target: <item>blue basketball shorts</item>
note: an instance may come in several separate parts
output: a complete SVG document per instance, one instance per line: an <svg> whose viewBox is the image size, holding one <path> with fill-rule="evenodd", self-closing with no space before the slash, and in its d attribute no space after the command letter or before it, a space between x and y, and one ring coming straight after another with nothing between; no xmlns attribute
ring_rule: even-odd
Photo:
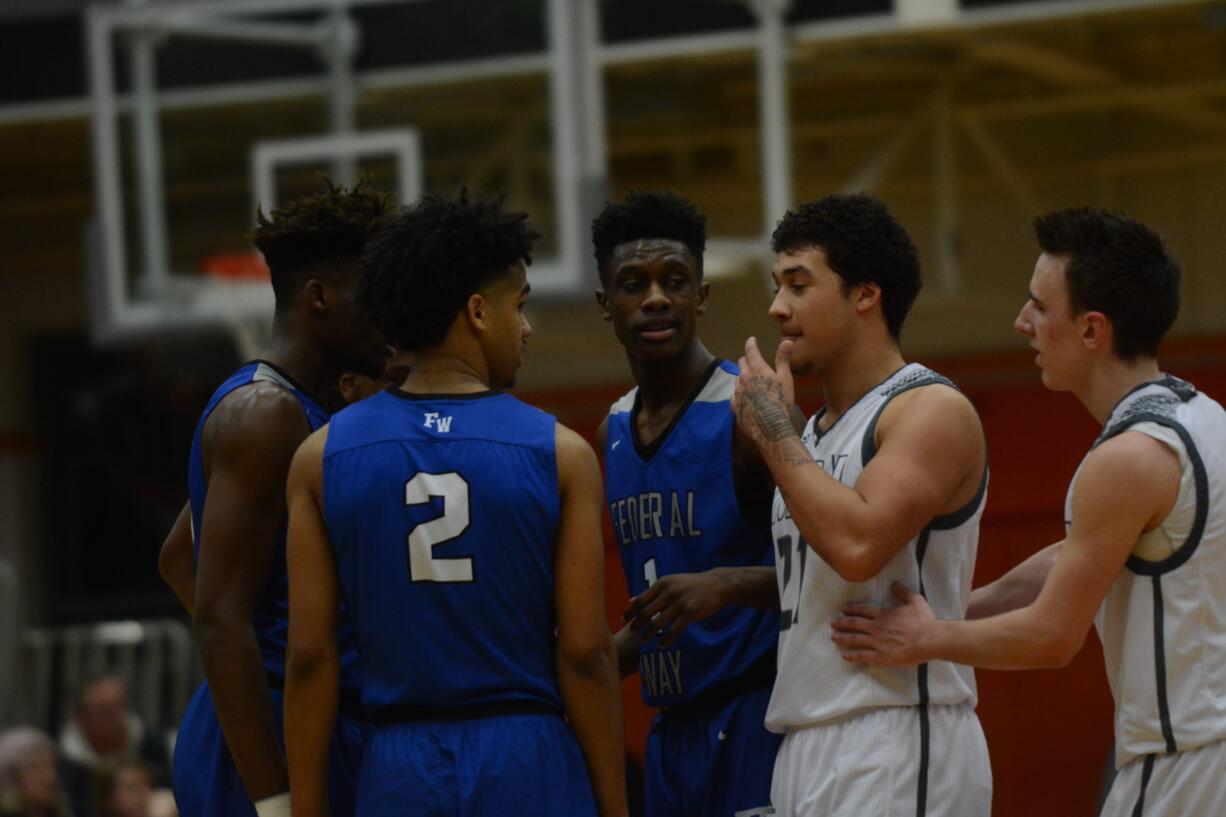
<svg viewBox="0 0 1226 817"><path fill-rule="evenodd" d="M596 809L585 762L572 729L558 716L543 714L518 714L445 722L415 721L378 726L367 746L358 783L357 817L595 817Z"/></svg>
<svg viewBox="0 0 1226 817"><path fill-rule="evenodd" d="M207 684L203 683L191 700L181 722L175 744L173 763L173 786L180 817L255 817L255 809L229 753ZM357 781L364 749L372 728L359 720L339 714L332 740L329 770L330 805L333 817L353 817ZM279 690L270 690L278 731L283 729L282 711L283 697Z"/></svg>
<svg viewBox="0 0 1226 817"><path fill-rule="evenodd" d="M664 711L656 718L649 733L644 763L644 796L646 817L755 817L774 813L770 808L771 781L776 755L783 736L766 731L764 720L771 690L768 686L745 693L724 704L694 712Z"/></svg>

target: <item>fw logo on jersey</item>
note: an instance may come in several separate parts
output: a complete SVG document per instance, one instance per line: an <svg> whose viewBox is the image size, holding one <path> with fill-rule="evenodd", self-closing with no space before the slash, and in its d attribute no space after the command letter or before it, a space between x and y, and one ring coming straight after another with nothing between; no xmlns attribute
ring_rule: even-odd
<svg viewBox="0 0 1226 817"><path fill-rule="evenodd" d="M442 433L449 433L453 418L452 416L442 416L438 413L432 412L427 412L424 417L424 426L428 428L433 428Z"/></svg>

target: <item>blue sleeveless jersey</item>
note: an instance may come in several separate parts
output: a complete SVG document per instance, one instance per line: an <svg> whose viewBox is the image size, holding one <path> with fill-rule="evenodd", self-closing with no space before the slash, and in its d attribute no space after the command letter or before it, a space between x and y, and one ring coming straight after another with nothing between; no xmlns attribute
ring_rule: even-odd
<svg viewBox="0 0 1226 817"><path fill-rule="evenodd" d="M730 404L738 369L727 361L718 361L710 368L672 424L649 446L639 445L633 430L640 402L637 388L613 404L608 418L605 451L606 492L612 524L631 596L644 592L657 578L676 573L696 573L723 566L772 566L774 562L768 519L761 528L752 528L743 518L735 491L732 458L734 419ZM643 701L651 706L678 706L691 701L699 694L733 682L773 654L778 638L778 613L730 605L712 617L689 626L674 643L662 651L655 640L644 643L639 654Z"/></svg>
<svg viewBox="0 0 1226 817"><path fill-rule="evenodd" d="M323 510L341 585L357 634L363 705L373 710L397 706L446 707L509 702L539 703L562 710L555 672L554 558L560 506L555 447L555 418L498 391L466 395L411 395L393 387L338 413L330 423L323 460Z"/></svg>
<svg viewBox="0 0 1226 817"><path fill-rule="evenodd" d="M307 392L276 366L263 361L252 361L242 366L214 392L203 413L195 431L189 462L189 490L194 552L198 561L202 532L202 517L207 491L207 485L201 443L205 423L218 404L233 391L256 382L271 382L291 392L299 401L312 431L328 423L329 415ZM288 584L285 542L287 520L283 518L267 582L253 611L253 623L266 671L277 678L284 678L288 627ZM346 612L342 609L339 641L342 666L341 685L348 689L357 689L357 659L351 627L347 622Z"/></svg>

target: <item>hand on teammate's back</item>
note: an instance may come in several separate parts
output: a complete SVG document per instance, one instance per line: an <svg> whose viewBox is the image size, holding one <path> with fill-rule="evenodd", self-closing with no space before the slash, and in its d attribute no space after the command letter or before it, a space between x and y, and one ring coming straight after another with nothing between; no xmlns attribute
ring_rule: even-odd
<svg viewBox="0 0 1226 817"><path fill-rule="evenodd" d="M889 608L853 603L845 605L842 609L844 616L833 620L831 640L839 646L844 660L853 663L892 666L913 666L928 660L923 654L923 638L935 621L934 614L924 597L900 582L895 582L891 589L894 596L901 602L900 606Z"/></svg>

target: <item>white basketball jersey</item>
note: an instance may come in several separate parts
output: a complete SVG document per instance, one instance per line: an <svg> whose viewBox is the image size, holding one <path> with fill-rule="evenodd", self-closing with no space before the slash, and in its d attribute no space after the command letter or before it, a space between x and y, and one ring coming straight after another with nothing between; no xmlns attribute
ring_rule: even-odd
<svg viewBox="0 0 1226 817"><path fill-rule="evenodd" d="M1167 376L1128 393L1113 410L1096 445L1128 430L1142 433L1166 444L1179 458L1182 479L1175 504L1160 526L1139 538L1129 559L1109 589L1095 622L1103 647L1106 671L1115 701L1115 730L1117 767L1142 755L1172 753L1226 738L1226 410L1186 382ZM1066 503L1066 520L1070 519L1074 476Z"/></svg>
<svg viewBox="0 0 1226 817"><path fill-rule="evenodd" d="M772 518L781 606L778 674L766 716L767 728L779 732L835 721L873 708L977 702L973 668L936 661L916 668L871 667L845 662L830 638L830 624L847 602L865 602L888 607L898 606L890 587L897 580L922 591L938 618L963 618L971 586L980 518L986 497L987 469L978 492L963 510L934 519L898 552L873 579L859 584L844 580L805 544L781 495L776 489ZM948 380L918 364L906 365L866 394L824 433L817 427L824 410L809 420L801 440L820 467L841 483L853 487L876 451L875 430L880 414L892 398L909 389L937 384L953 388Z"/></svg>

